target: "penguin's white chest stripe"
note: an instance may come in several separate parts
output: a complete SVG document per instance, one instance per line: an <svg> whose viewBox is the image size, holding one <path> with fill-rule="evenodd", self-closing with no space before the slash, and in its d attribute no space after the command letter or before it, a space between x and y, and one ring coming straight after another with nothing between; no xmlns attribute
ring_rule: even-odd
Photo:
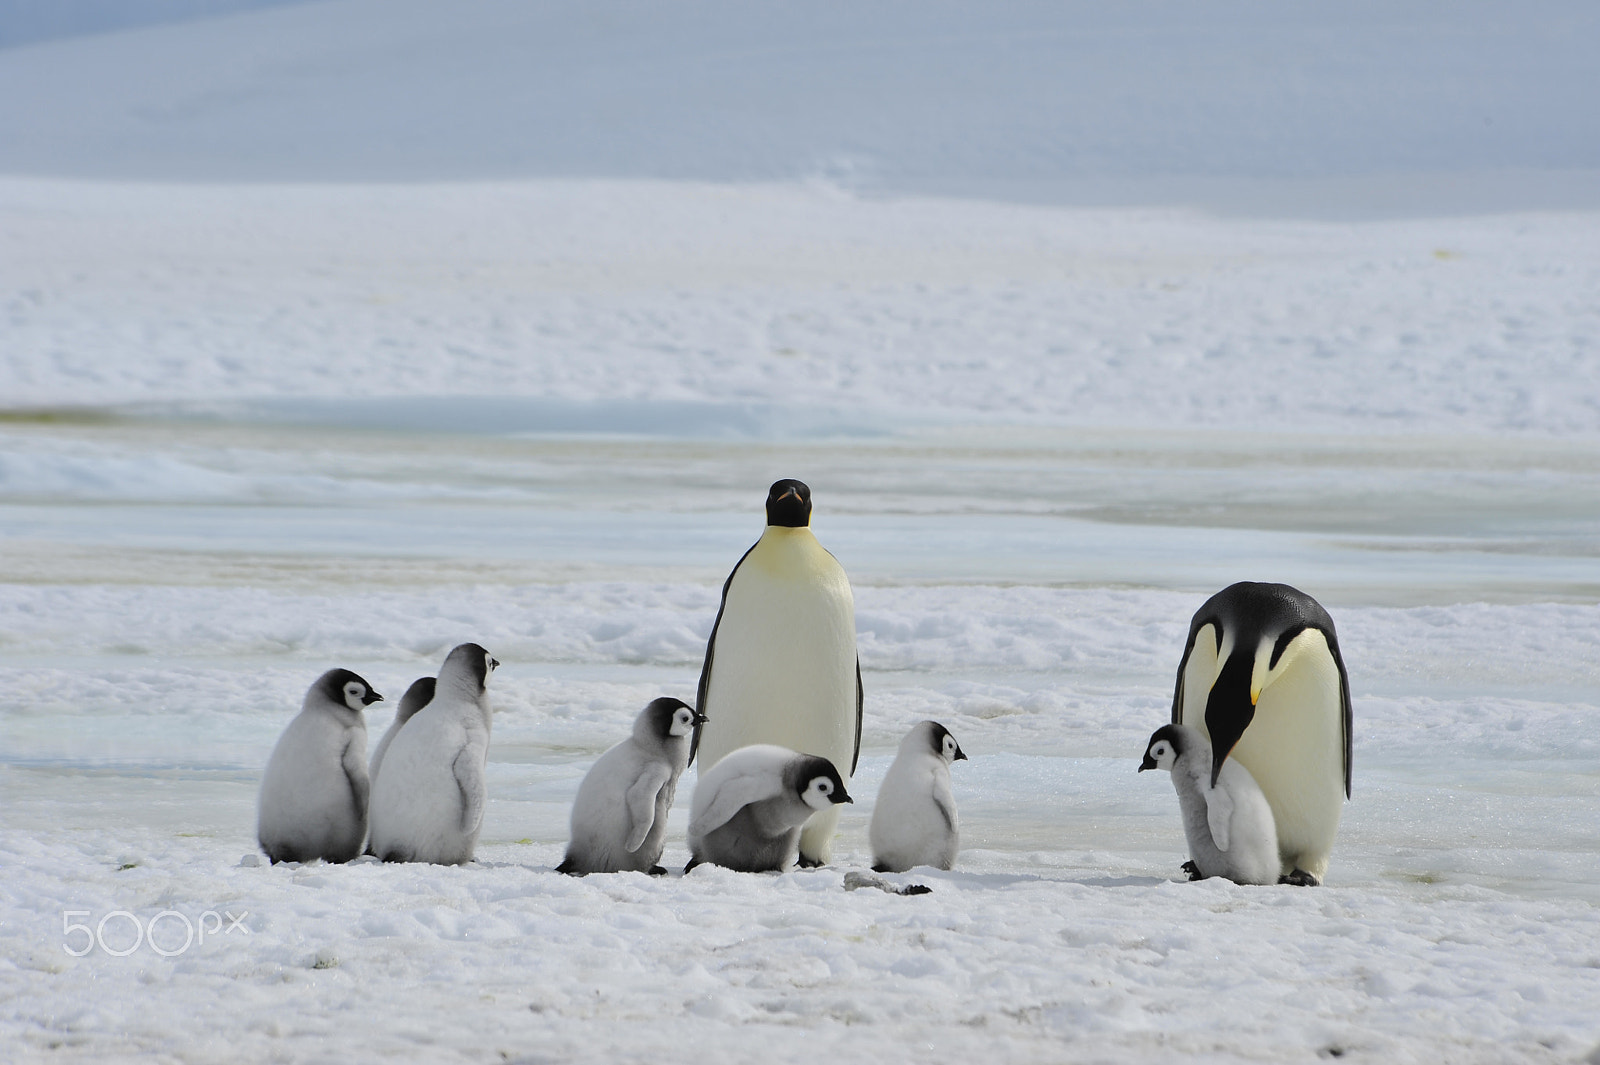
<svg viewBox="0 0 1600 1065"><path fill-rule="evenodd" d="M1183 672L1183 694L1178 723L1198 728L1209 736L1204 723L1204 713L1211 688L1217 678L1225 658L1218 647L1216 626L1208 624L1202 627L1197 633ZM1226 637L1223 646L1231 650L1232 638Z"/></svg>

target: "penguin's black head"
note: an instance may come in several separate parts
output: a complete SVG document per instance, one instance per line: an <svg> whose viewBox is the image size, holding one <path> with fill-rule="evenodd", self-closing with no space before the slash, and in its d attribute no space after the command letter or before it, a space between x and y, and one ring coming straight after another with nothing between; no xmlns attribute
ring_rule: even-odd
<svg viewBox="0 0 1600 1065"><path fill-rule="evenodd" d="M679 699L668 697L660 697L648 704L645 711L651 734L657 739L663 741L690 736L698 723L704 722L704 718L691 707Z"/></svg>
<svg viewBox="0 0 1600 1065"><path fill-rule="evenodd" d="M366 680L350 670L340 668L328 671L317 681L315 688L331 702L344 706L359 713L373 703L382 700L382 696L374 690Z"/></svg>
<svg viewBox="0 0 1600 1065"><path fill-rule="evenodd" d="M932 721L928 721L931 745L934 752L946 761L952 763L956 760L968 760L966 756L953 736L942 724Z"/></svg>
<svg viewBox="0 0 1600 1065"><path fill-rule="evenodd" d="M1231 637L1232 650L1221 664L1207 697L1203 716L1212 751L1211 784L1215 787L1222 765L1254 720L1261 692L1272 683L1282 662L1292 661L1294 649L1305 646L1296 639L1311 628L1322 634L1340 677L1341 701L1348 707L1347 683L1332 620L1323 607L1308 594L1285 584L1239 582L1222 590L1206 602L1192 619L1186 659L1202 629L1211 625L1219 651ZM1349 787L1347 730L1346 791Z"/></svg>
<svg viewBox="0 0 1600 1065"><path fill-rule="evenodd" d="M853 803L835 766L828 759L802 754L797 775L798 780L797 795L809 806L817 810L825 810L836 804Z"/></svg>
<svg viewBox="0 0 1600 1065"><path fill-rule="evenodd" d="M486 688L489 675L500 663L481 646L475 643L465 643L454 647L447 657L444 666L441 670L441 676L453 667L472 679L480 692Z"/></svg>
<svg viewBox="0 0 1600 1065"><path fill-rule="evenodd" d="M401 698L397 711L397 720L403 722L408 720L432 701L436 691L436 678L430 676L420 678L413 682Z"/></svg>
<svg viewBox="0 0 1600 1065"><path fill-rule="evenodd" d="M1186 751L1187 742L1182 730L1179 726L1168 724L1157 729L1149 739L1144 757L1138 770L1140 772L1156 769L1171 769L1172 762Z"/></svg>
<svg viewBox="0 0 1600 1065"><path fill-rule="evenodd" d="M784 479L772 483L766 503L767 525L795 528L808 528L812 509L810 488L800 480Z"/></svg>

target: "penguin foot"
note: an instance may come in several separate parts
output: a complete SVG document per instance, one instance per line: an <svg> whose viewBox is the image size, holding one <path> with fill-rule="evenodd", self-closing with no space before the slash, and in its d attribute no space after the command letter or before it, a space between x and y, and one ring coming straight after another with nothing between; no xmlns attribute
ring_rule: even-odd
<svg viewBox="0 0 1600 1065"><path fill-rule="evenodd" d="M1280 877L1278 884L1302 887L1313 887L1320 886L1320 880L1315 876L1297 868L1291 872Z"/></svg>
<svg viewBox="0 0 1600 1065"><path fill-rule="evenodd" d="M659 865L654 865L647 871L647 875L654 877L667 876L667 870L663 867Z"/></svg>
<svg viewBox="0 0 1600 1065"><path fill-rule="evenodd" d="M872 865L872 870L877 873L892 872L892 871L886 863L878 862Z"/></svg>
<svg viewBox="0 0 1600 1065"><path fill-rule="evenodd" d="M692 856L690 860L685 866L683 872L686 875L698 865L703 864L703 860L697 856Z"/></svg>
<svg viewBox="0 0 1600 1065"><path fill-rule="evenodd" d="M1180 868L1187 876L1190 882L1200 881L1206 878L1193 860L1183 862Z"/></svg>
<svg viewBox="0 0 1600 1065"><path fill-rule="evenodd" d="M800 868L810 869L823 867L826 863L819 859L814 859L802 854L797 857L796 865Z"/></svg>
<svg viewBox="0 0 1600 1065"><path fill-rule="evenodd" d="M570 859L564 859L562 863L555 867L555 872L567 875L576 876L582 876L584 875Z"/></svg>

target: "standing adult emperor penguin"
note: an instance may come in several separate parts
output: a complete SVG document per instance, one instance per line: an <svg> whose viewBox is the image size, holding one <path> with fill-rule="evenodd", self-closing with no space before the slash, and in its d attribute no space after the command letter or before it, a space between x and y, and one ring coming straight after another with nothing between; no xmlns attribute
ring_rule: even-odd
<svg viewBox="0 0 1600 1065"><path fill-rule="evenodd" d="M1324 875L1351 780L1352 719L1348 680L1331 617L1312 597L1285 584L1240 582L1212 596L1194 615L1176 681L1172 721L1204 732L1212 748L1211 785L1215 787L1224 760L1231 755L1251 773L1270 804L1277 830L1283 882L1316 886Z"/></svg>
<svg viewBox="0 0 1600 1065"><path fill-rule="evenodd" d="M851 588L844 570L808 528L812 509L810 488L798 480L784 479L772 484L766 503L767 529L733 569L724 585L721 606L708 643L698 691L698 711L706 720L696 730L690 761L698 755L702 767L713 766L734 750L754 744L772 744L822 757L853 776L859 753L863 703ZM828 862L839 813L831 804L811 818L800 835L799 860L803 866Z"/></svg>

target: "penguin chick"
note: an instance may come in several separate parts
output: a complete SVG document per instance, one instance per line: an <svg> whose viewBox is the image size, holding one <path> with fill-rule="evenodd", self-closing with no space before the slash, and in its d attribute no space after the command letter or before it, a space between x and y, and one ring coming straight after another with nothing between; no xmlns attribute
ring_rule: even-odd
<svg viewBox="0 0 1600 1065"><path fill-rule="evenodd" d="M300 713L289 723L277 742L263 774L258 803L258 842L272 863L318 859L343 863L358 856L367 831L369 783L365 757L366 731L363 713L366 706L383 699L362 677L346 669L333 669L323 674L307 691Z"/></svg>
<svg viewBox="0 0 1600 1065"><path fill-rule="evenodd" d="M1139 770L1162 769L1169 771L1178 796L1191 858L1185 867L1193 880L1219 876L1241 884L1276 884L1279 880L1278 839L1270 806L1248 770L1232 758L1222 762L1212 786L1213 762L1212 750L1204 735L1192 727L1168 724L1154 731Z"/></svg>
<svg viewBox="0 0 1600 1065"><path fill-rule="evenodd" d="M571 840L564 860L556 871L574 875L631 870L664 876L666 870L658 865L663 850L668 814L674 800L679 777L687 766L693 730L704 719L680 699L661 697L648 704L635 720L632 736L608 749L593 765L580 785L571 813Z"/></svg>
<svg viewBox="0 0 1600 1065"><path fill-rule="evenodd" d="M694 795L688 837L691 859L684 872L705 861L743 872L782 871L796 859L802 826L816 813L852 801L839 772L830 760L772 745L752 745L735 750L699 776Z"/></svg>
<svg viewBox="0 0 1600 1065"><path fill-rule="evenodd" d="M472 860L487 801L485 770L491 730L491 714L486 686L490 673L500 664L479 645L467 642L451 650L438 676L433 699L404 725L390 744L372 793L371 850L381 860L463 864Z"/></svg>
<svg viewBox="0 0 1600 1065"><path fill-rule="evenodd" d="M415 680L401 698L394 719L380 740L371 757L368 772L369 778L375 782L387 750L396 735L405 723L433 699L437 682L435 677L428 676Z"/></svg>
<svg viewBox="0 0 1600 1065"><path fill-rule="evenodd" d="M811 531L812 500L810 488L799 480L783 479L771 484L765 506L767 524L759 539L736 564L723 586L722 601L708 642L698 689L697 708L707 719L696 735L690 762L698 751L702 772L736 749L752 744L771 744L813 753L831 761L849 781L859 757L863 704L852 591L844 569ZM807 866L827 863L840 811L831 805L812 818L801 833L800 862Z"/></svg>
<svg viewBox="0 0 1600 1065"><path fill-rule="evenodd" d="M882 781L870 823L869 838L874 858L874 872L902 872L921 864L947 870L952 868L959 848L959 824L951 787L950 768L953 761L968 758L954 738L941 723L929 720L915 725L900 743L898 754Z"/></svg>

